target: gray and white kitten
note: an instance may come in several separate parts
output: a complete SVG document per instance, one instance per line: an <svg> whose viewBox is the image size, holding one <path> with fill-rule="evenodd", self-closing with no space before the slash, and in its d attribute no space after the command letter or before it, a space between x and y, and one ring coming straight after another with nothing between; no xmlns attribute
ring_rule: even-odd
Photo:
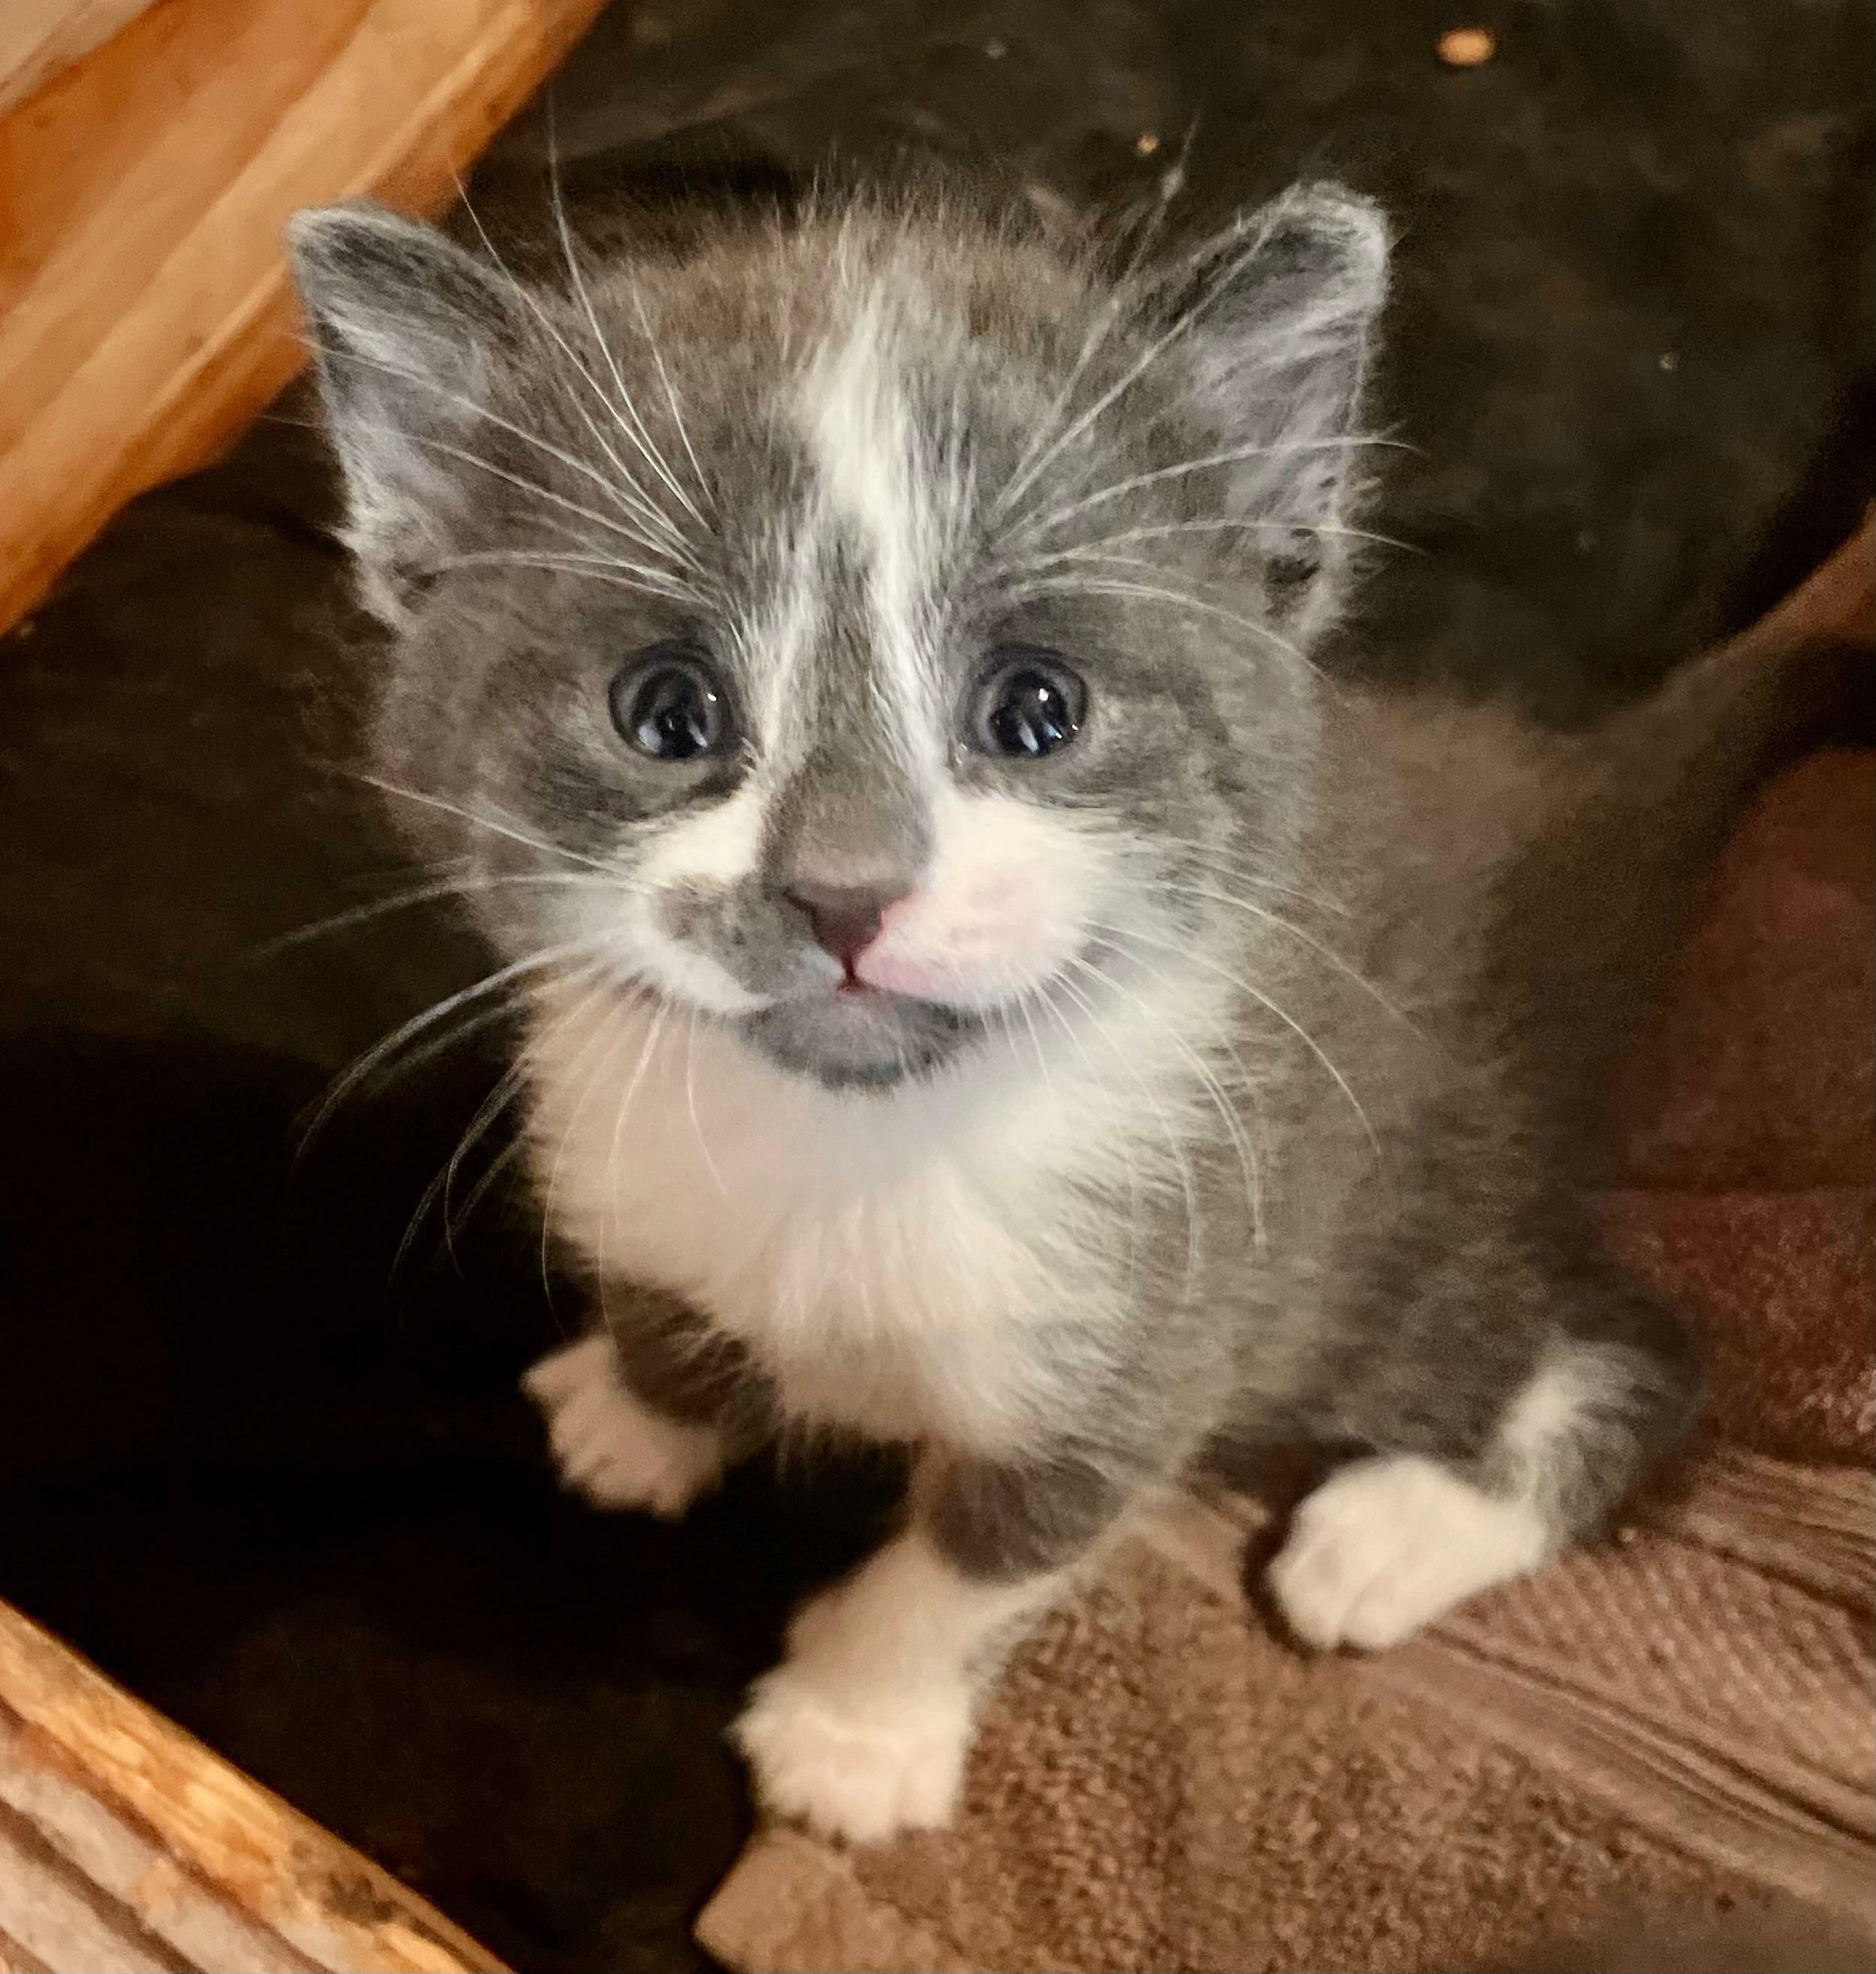
<svg viewBox="0 0 1876 1974"><path fill-rule="evenodd" d="M566 1477L599 1503L676 1515L766 1435L831 1428L917 1449L906 1526L853 1576L806 1605L736 1730L766 1805L855 1840L943 1822L956 1802L978 1703L999 1655L1130 1513L1225 1450L1304 1441L1339 1461L1300 1508L1268 1580L1291 1627L1312 1645L1382 1648L1598 1526L1688 1424L1697 1379L1678 1328L1599 1258L1589 1212L1603 1067L1661 954L1667 909L1756 757L1740 700L1777 694L1767 667L1723 659L1596 735L1546 737L1505 713L1333 686L1310 663L1350 580L1365 375L1387 281L1387 228L1370 205L1323 185L1298 189L1189 252L1119 271L1030 219L930 191L704 230L687 245L579 244L560 220L557 272L520 279L431 231L362 206L303 215L292 234L366 597L395 630L376 720L376 765L421 852L456 873L525 1012L530 1139L545 1213L591 1274L596 1330L530 1374Z"/></svg>

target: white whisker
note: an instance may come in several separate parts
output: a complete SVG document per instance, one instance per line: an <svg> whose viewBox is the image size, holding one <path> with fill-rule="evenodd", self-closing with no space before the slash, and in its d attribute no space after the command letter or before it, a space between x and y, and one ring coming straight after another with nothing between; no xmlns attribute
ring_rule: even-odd
<svg viewBox="0 0 1876 1974"><path fill-rule="evenodd" d="M1147 345L1114 382L1059 434L1025 469L1013 475L992 507L992 516L1003 514L1057 458L1143 376L1166 349L1188 333L1220 294L1264 246L1275 222L1274 215L1265 218L1261 230L1241 251L1221 264L1205 294Z"/></svg>
<svg viewBox="0 0 1876 1974"><path fill-rule="evenodd" d="M1117 546L1150 539L1197 533L1273 533L1287 536L1355 539L1416 554L1425 553L1412 544L1366 529L1333 523L1302 524L1269 520L1212 518L1139 526L1050 552L1017 566L1020 571L1045 567L1058 560L1091 556Z"/></svg>
<svg viewBox="0 0 1876 1974"><path fill-rule="evenodd" d="M700 599L696 589L645 565L592 555L551 553L543 555L490 551L433 559L422 565L426 573L480 566L530 568L573 574L595 581L681 602L696 602Z"/></svg>
<svg viewBox="0 0 1876 1974"><path fill-rule="evenodd" d="M572 942L541 950L500 968L474 983L444 998L406 1021L356 1059L334 1082L301 1135L297 1156L303 1155L341 1103L382 1061L410 1040L426 1031L456 1010L497 992L512 982L579 954L585 949L580 942Z"/></svg>
<svg viewBox="0 0 1876 1974"><path fill-rule="evenodd" d="M509 269L464 193L462 201L489 256L513 289L625 437L638 442L605 391L559 331L535 296ZM669 533L677 549L683 549L682 537L670 516L661 510L576 398L569 400L638 502L643 503L642 519Z"/></svg>
<svg viewBox="0 0 1876 1974"><path fill-rule="evenodd" d="M1091 1080L1098 1085L1103 1080L1078 1028L1055 1003L1053 993L1057 990L1068 998L1084 1018L1105 1038L1111 1040L1111 1030L1088 998L1064 973L1058 975L1035 996L1047 1012L1051 1013L1081 1056ZM1119 1141L1124 1161L1129 1189L1130 1205L1127 1242L1127 1271L1130 1281L1137 1277L1143 1192L1137 1159L1131 1136L1123 1134Z"/></svg>
<svg viewBox="0 0 1876 1974"><path fill-rule="evenodd" d="M444 1248L454 1261L454 1232L455 1219L451 1211L451 1193L462 1163L522 1089L526 1077L525 1063L517 1062L502 1075L473 1115L441 1169L425 1189L408 1221L391 1266L393 1277L400 1271L427 1213L440 1198L443 1216ZM569 970L569 978L600 974L603 984L580 1005L583 1007L606 991L601 963L594 961Z"/></svg>
<svg viewBox="0 0 1876 1974"><path fill-rule="evenodd" d="M1218 903L1242 912L1291 936L1320 956L1379 1005L1389 1015L1426 1040L1417 1024L1373 982L1346 959L1294 922L1257 903L1222 891L1172 880L1162 881L1158 889Z"/></svg>
<svg viewBox="0 0 1876 1974"><path fill-rule="evenodd" d="M644 536L605 515L499 466L480 454L446 442L397 428L356 426L353 429L372 431L380 436L396 438L419 446L479 471L544 503L577 516L653 553L661 552Z"/></svg>
<svg viewBox="0 0 1876 1974"><path fill-rule="evenodd" d="M1094 507L1139 489L1199 471L1210 470L1256 457L1287 456L1325 451L1380 448L1412 451L1401 441L1369 436L1251 444L1238 447L1133 475L1089 493L1041 517L1024 520L1011 530L1010 539L1018 542L1048 532Z"/></svg>
<svg viewBox="0 0 1876 1974"><path fill-rule="evenodd" d="M619 1210L617 1173L628 1112L648 1068L670 1011L671 1003L660 1001L654 1008L638 1059L622 1092L609 1142L606 1169L607 1212L601 1228L601 1276L606 1274L605 1257L610 1240L618 1235ZM610 1320L602 1305L602 1314L610 1328Z"/></svg>
<svg viewBox="0 0 1876 1974"><path fill-rule="evenodd" d="M685 1098L690 1120L700 1155L720 1194L727 1201L729 1192L707 1143L698 1114L694 1078L695 1046L700 1012L693 1008L687 1040L684 1077Z"/></svg>
<svg viewBox="0 0 1876 1974"><path fill-rule="evenodd" d="M1093 358L1128 309L1137 300L1135 278L1171 204L1173 193L1182 182L1184 165L1196 126L1195 122L1189 128L1175 170L1163 176L1160 196L1156 200L1128 261L1091 323L1068 375L1035 434L1019 456L1012 476L1012 485L1026 477L1040 451L1058 431Z"/></svg>
<svg viewBox="0 0 1876 1974"><path fill-rule="evenodd" d="M512 826L507 825L428 792L409 789L366 772L354 774L352 778L386 794L453 815L474 825L551 857L571 861L616 879L618 875L600 860L585 857Z"/></svg>
<svg viewBox="0 0 1876 1974"><path fill-rule="evenodd" d="M556 1220L555 1203L564 1161L583 1117L631 1037L628 1025L600 1021L578 1050L566 1073L568 1080L579 1092L548 1169L542 1203L540 1234L538 1247L538 1270L543 1290L551 1300L551 1244ZM602 1074L588 1077L585 1069L599 1046L610 1041L613 1047L604 1057ZM523 1051L523 1066L527 1067L540 1038L530 1035ZM559 1024L551 1024L542 1034L554 1033Z"/></svg>
<svg viewBox="0 0 1876 1974"><path fill-rule="evenodd" d="M1187 1238L1186 1269L1182 1298L1189 1299L1197 1284L1202 1252L1202 1220L1189 1155L1159 1097L1127 1050L1118 1054L1159 1126L1161 1133L1171 1154L1182 1196ZM1116 986L1110 976L1084 959L1072 957L1068 963L1071 969L1087 973L1105 989Z"/></svg>
<svg viewBox="0 0 1876 1974"><path fill-rule="evenodd" d="M1385 1159L1380 1138L1367 1112L1341 1071L1303 1024L1261 989L1225 969L1204 960L1187 949L1153 939L1132 929L1091 922L1092 929L1178 956L1183 964L1201 966L1261 1005L1292 1031L1304 1044L1331 1077L1358 1117L1378 1162Z"/></svg>
<svg viewBox="0 0 1876 1974"><path fill-rule="evenodd" d="M1176 861L1182 866L1189 861L1222 877L1297 900L1301 904L1340 916L1349 916L1349 907L1338 900L1286 884L1271 877L1253 864L1248 853L1228 851L1212 842L1156 832L1150 843L1103 839L1106 854L1147 858L1157 865L1168 861L1164 854L1167 848L1195 853L1190 860L1182 857Z"/></svg>
<svg viewBox="0 0 1876 1974"><path fill-rule="evenodd" d="M1160 1031L1190 1065L1223 1124L1238 1159L1245 1185L1246 1202L1254 1246L1261 1252L1264 1244L1261 1210L1261 1182L1258 1165L1240 1120L1215 1072L1172 1026L1163 1025ZM1152 1011L1144 998L1108 973L1085 961L1081 963L1104 979L1110 989L1130 1001L1152 1021ZM1241 1061L1237 1066L1248 1087L1249 1080Z"/></svg>
<svg viewBox="0 0 1876 1974"><path fill-rule="evenodd" d="M1022 1015L1045 1086L1052 1091L1053 1079L1029 1005L1029 997L1026 995L1018 997L1014 1005Z"/></svg>
<svg viewBox="0 0 1876 1974"><path fill-rule="evenodd" d="M503 1176L508 1172L526 1149L525 1139L518 1134L494 1157L459 1208L446 1218L444 1232L447 1250L454 1256L455 1236L471 1223L484 1198Z"/></svg>
<svg viewBox="0 0 1876 1974"><path fill-rule="evenodd" d="M1019 583L1009 593L1016 598L1052 594L1108 595L1163 602L1228 623L1288 657L1307 670L1317 669L1304 652L1292 641L1245 615L1166 585L1115 579L1044 577Z"/></svg>
<svg viewBox="0 0 1876 1974"><path fill-rule="evenodd" d="M549 181L552 212L574 294L585 312L591 332L618 395L618 406L608 405L616 421L638 447L654 472L700 527L704 518L674 477L637 409L611 348L605 338L579 262L559 185L557 159L553 154L551 131Z"/></svg>
<svg viewBox="0 0 1876 1974"><path fill-rule="evenodd" d="M674 426L697 481L699 491L707 501L711 497L710 487L691 441L675 387L653 331L640 289L635 285L632 295L642 333L662 384Z"/></svg>
<svg viewBox="0 0 1876 1974"><path fill-rule="evenodd" d="M447 387L425 373L385 363L350 349L336 350L316 345L328 358L348 366L366 369L429 391L432 395L470 413L477 421L507 434L594 483L633 519L665 521L654 509L648 513L622 495L618 485L585 461L503 418L480 402ZM606 523L653 553L675 554L682 544L674 541L662 546L646 535L618 528L615 523ZM401 438L411 443L440 447L441 443L395 428L373 427L380 435ZM501 470L476 454L475 461L492 472ZM533 490L546 495L547 490L526 482Z"/></svg>
<svg viewBox="0 0 1876 1974"><path fill-rule="evenodd" d="M257 943L246 956L251 958L267 956L303 943L392 913L447 897L460 897L501 887L523 886L604 887L601 879L572 872L510 874L439 881L415 887L302 926Z"/></svg>

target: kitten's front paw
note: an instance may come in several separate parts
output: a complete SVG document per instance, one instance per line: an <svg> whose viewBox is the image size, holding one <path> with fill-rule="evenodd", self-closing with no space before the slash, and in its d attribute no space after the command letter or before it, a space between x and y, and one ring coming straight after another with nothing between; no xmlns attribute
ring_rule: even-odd
<svg viewBox="0 0 1876 1974"><path fill-rule="evenodd" d="M861 1843L877 1843L903 1830L941 1828L951 1820L960 1792L973 1726L971 1693L966 1684L923 1684L856 1706L785 1663L756 1683L750 1703L733 1728L733 1737L751 1765L758 1800L772 1814L800 1820L820 1834Z"/></svg>
<svg viewBox="0 0 1876 1974"><path fill-rule="evenodd" d="M595 1336L541 1359L526 1375L522 1385L546 1417L552 1450L563 1481L603 1508L641 1508L667 1519L681 1516L697 1497L720 1480L724 1464L721 1435L714 1428L670 1418L645 1405L620 1379L610 1343Z"/></svg>
<svg viewBox="0 0 1876 1974"><path fill-rule="evenodd" d="M1550 1530L1533 1509L1521 1503L1493 1498L1433 1462L1417 1457L1394 1456L1361 1461L1335 1474L1305 1500L1296 1513L1287 1540L1268 1572L1269 1586L1292 1630L1303 1641L1325 1649L1343 1644L1375 1651L1399 1643L1469 1596L1537 1567L1552 1548Z"/></svg>

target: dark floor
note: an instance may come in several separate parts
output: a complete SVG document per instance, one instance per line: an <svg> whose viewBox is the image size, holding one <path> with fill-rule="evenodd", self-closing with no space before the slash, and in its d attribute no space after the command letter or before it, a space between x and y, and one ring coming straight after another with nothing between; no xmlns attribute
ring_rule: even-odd
<svg viewBox="0 0 1876 1974"><path fill-rule="evenodd" d="M480 1167L404 1230L496 1072L493 1053L457 1050L354 1092L296 1160L296 1120L372 1041L467 975L464 943L442 920L402 912L284 947L267 941L395 887L400 874L348 778L358 630L320 522L329 493L304 434L269 422L228 466L141 502L0 655L0 1592L65 1631L116 1674L406 1877L525 1969L699 1965L686 1926L746 1828L740 1779L719 1733L795 1588L851 1553L890 1477L837 1476L812 1495L753 1474L678 1531L585 1513L555 1495L513 1376L557 1326L524 1213L495 1177L467 1215ZM1577 716L1750 615L1841 533L1869 490L1876 336L1873 0L1553 0L1489 8L1500 53L1481 70L1442 70L1433 40L1461 15L1393 0L1015 0L976 8L791 0L673 0L608 16L556 89L559 145L576 179L886 161L925 151L1015 162L1068 195L1118 206L1142 196L1189 136L1194 211L1258 197L1301 172L1336 172L1388 200L1403 234L1386 414L1415 448L1390 474L1377 525L1425 549L1386 569L1348 663L1517 691L1549 716ZM507 139L480 182L484 196L531 196L543 123Z"/></svg>

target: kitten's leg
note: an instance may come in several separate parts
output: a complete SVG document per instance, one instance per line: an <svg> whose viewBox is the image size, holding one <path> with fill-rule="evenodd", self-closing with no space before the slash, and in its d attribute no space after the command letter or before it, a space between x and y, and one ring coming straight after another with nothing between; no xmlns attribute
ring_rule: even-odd
<svg viewBox="0 0 1876 1974"><path fill-rule="evenodd" d="M800 1818L824 1834L877 1842L905 1828L938 1828L949 1820L959 1794L980 1697L1015 1638L1061 1592L1123 1506L1120 1490L1087 1468L963 1463L939 1471L930 1461L920 1468L909 1525L849 1577L803 1606L791 1628L784 1662L756 1684L733 1736L752 1765L757 1795L771 1812Z"/></svg>
<svg viewBox="0 0 1876 1974"><path fill-rule="evenodd" d="M674 1519L720 1480L726 1464L760 1436L750 1430L756 1400L752 1374L734 1348L706 1332L676 1303L639 1294L629 1320L563 1348L536 1362L523 1383L546 1418L551 1448L564 1482L602 1507L641 1509Z"/></svg>
<svg viewBox="0 0 1876 1974"><path fill-rule="evenodd" d="M1424 1452L1390 1451L1359 1459L1336 1471L1303 1502L1268 1579L1274 1597L1297 1636L1314 1646L1379 1649L1396 1644L1476 1592L1533 1570L1571 1540L1593 1532L1685 1425L1692 1408L1691 1378L1670 1358L1627 1346L1559 1340L1502 1411L1489 1443L1465 1469Z"/></svg>

